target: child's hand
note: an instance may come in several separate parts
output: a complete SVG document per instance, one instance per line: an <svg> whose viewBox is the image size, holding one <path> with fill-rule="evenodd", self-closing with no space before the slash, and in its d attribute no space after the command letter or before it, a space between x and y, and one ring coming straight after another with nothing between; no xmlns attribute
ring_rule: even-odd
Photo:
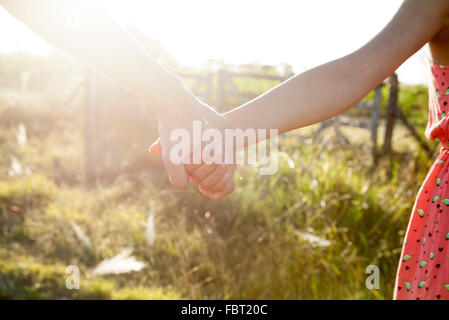
<svg viewBox="0 0 449 320"><path fill-rule="evenodd" d="M203 159L203 151L210 148L214 148L214 145L203 145L197 147L193 146L193 151L190 155L190 161L184 163L185 174L189 176L191 181L199 185L199 189L203 194L212 199L220 199L234 191L235 187L233 177L234 172L237 167L233 164L228 164L225 159L226 150L224 145L216 155L214 149L211 149L204 153L210 155L211 152L220 159L222 164L215 163L210 159ZM227 120L218 114L212 113L212 115L208 115L207 125L204 129L212 128L220 130L223 138L224 129L228 126ZM162 154L164 149L161 143L161 138L158 138L151 146L149 150L150 154ZM194 154L203 161L199 164L194 164ZM168 150L165 150L167 155ZM229 151L228 153L233 154Z"/></svg>
<svg viewBox="0 0 449 320"><path fill-rule="evenodd" d="M236 168L236 164L214 164L216 163L209 164L203 163L201 164L185 164L185 171L190 175L190 180L199 186L199 190L205 195L210 198L216 200L220 199L233 192L235 188L233 176ZM160 154L162 150L159 139L150 147L150 153L155 154Z"/></svg>
<svg viewBox="0 0 449 320"><path fill-rule="evenodd" d="M205 145L203 144L201 148L193 152L190 157L190 163L183 166L190 177L190 180L198 185L201 192L208 197L215 200L220 199L233 192L235 188L233 175L236 168L234 156L234 150L226 148L225 142L217 151L214 144ZM199 164L195 164L193 160L196 152L201 153L201 155L196 154L198 158L203 161ZM213 154L214 160L211 158L204 158L204 155L210 155Z"/></svg>
<svg viewBox="0 0 449 320"><path fill-rule="evenodd" d="M235 188L234 181L234 172L237 167L233 164L203 164L197 165L193 164L189 164L184 166L192 181L199 185L199 189L203 194L212 199L216 200L220 199L233 192Z"/></svg>

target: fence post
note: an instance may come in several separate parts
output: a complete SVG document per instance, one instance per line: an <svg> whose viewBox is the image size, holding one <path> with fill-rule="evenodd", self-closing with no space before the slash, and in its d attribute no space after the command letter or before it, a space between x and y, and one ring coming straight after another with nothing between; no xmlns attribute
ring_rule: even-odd
<svg viewBox="0 0 449 320"><path fill-rule="evenodd" d="M210 106L212 103L212 84L213 78L211 73L209 73L205 78L205 93L206 101Z"/></svg>
<svg viewBox="0 0 449 320"><path fill-rule="evenodd" d="M224 69L220 69L217 74L217 86L216 101L216 105L217 111L222 112L224 111L223 100L225 89L225 81L226 81L225 77L226 77Z"/></svg>
<svg viewBox="0 0 449 320"><path fill-rule="evenodd" d="M372 107L371 120L371 132L372 148L372 152L374 164L376 164L378 159L377 141L378 135L378 127L380 111L381 106L382 102L382 91L383 83L382 83L375 88L374 97L374 103Z"/></svg>
<svg viewBox="0 0 449 320"><path fill-rule="evenodd" d="M96 101L95 75L93 70L88 67L86 71L85 84L85 93L83 109L83 127L84 157L84 161L85 183L88 184L96 180L95 153L95 137L93 131L95 125L93 111L95 107Z"/></svg>
<svg viewBox="0 0 449 320"><path fill-rule="evenodd" d="M386 112L386 123L385 136L384 143L382 151L383 155L390 155L390 160L392 155L392 146L391 148L394 126L397 106L398 100L398 78L395 72L389 78L390 89L389 94L389 99Z"/></svg>

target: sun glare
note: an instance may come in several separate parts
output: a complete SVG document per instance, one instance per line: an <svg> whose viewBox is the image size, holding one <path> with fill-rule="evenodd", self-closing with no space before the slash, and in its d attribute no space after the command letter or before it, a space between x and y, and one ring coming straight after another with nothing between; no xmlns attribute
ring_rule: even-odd
<svg viewBox="0 0 449 320"><path fill-rule="evenodd" d="M184 1L174 0L163 1L119 0L100 1L109 13L124 25L137 27L146 35L157 40L183 65L199 67L210 59L221 60L227 63L240 64L252 63L273 64L288 63L293 66L296 73L344 55L359 47L373 36L390 20L402 1L398 0L368 1L347 0L338 2L330 0L308 1L296 1L282 0L274 2L265 0L253 1L229 0L225 2L205 0ZM28 29L16 21L1 8L0 13L0 52L8 52L18 50L43 54L51 52L51 48ZM425 55L422 51L399 68L399 77L403 83L422 83L427 81L427 70ZM352 10L341 10L342 6Z"/></svg>

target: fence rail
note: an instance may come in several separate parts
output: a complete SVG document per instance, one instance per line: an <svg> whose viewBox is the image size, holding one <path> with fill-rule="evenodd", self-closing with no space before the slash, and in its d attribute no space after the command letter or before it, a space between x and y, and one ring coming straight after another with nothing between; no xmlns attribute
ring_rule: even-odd
<svg viewBox="0 0 449 320"><path fill-rule="evenodd" d="M392 157L392 140L395 124L397 120L401 121L410 134L414 138L429 157L433 157L433 150L428 144L417 132L413 125L406 118L398 105L399 84L397 74L392 74L387 80L379 84L374 90L374 97L373 102L360 102L351 109L366 110L370 115L365 123L354 121L345 121L345 113L320 123L319 127L314 134L317 139L326 128L333 128L338 139L343 143L350 144L349 140L344 135L341 129L342 126L355 126L369 130L374 164L383 156ZM186 81L190 81L191 90L203 100L221 112L230 107L226 102L231 98L239 104L245 103L252 98L247 95L257 96L263 92L251 93L241 91L234 81L239 78L259 80L269 80L274 81L273 86L290 78L292 74L283 76L267 75L251 73L242 73L220 69L218 72L200 75L196 74L179 74ZM96 75L93 71L88 71L83 85L85 90L74 89L78 92L83 91L85 96L84 117L84 131L86 166L86 174L91 182L95 177L95 171L90 160L94 156L96 135L93 131L94 112L96 105L102 101L97 97L100 93L97 86ZM380 125L383 96L385 86L388 86L388 102L386 106L385 129L384 141L379 149L379 139L378 130Z"/></svg>

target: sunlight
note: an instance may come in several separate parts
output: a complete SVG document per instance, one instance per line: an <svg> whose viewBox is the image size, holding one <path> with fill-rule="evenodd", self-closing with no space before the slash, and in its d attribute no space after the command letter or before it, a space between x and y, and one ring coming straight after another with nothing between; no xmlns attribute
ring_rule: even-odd
<svg viewBox="0 0 449 320"><path fill-rule="evenodd" d="M309 1L280 0L275 3L266 0L258 1L243 1L232 0L224 2L216 1L198 0L186 2L177 0L161 1L131 1L116 0L102 2L110 13L125 24L135 24L150 37L160 40L170 53L183 64L199 67L209 59L223 60L227 63L240 64L252 63L277 64L285 62L293 65L296 73L344 55L358 48L376 34L392 17L402 2L401 0L366 1L348 0L337 2L331 0ZM427 67L424 54L420 51L399 70L400 81L414 83L427 82ZM342 6L352 10L341 10Z"/></svg>
<svg viewBox="0 0 449 320"><path fill-rule="evenodd" d="M159 40L168 51L183 65L200 67L210 59L222 60L227 63L238 64L254 63L271 64L287 63L292 64L296 73L344 55L359 47L373 36L390 20L402 1L396 0L370 1L344 0L344 7L352 10L342 10L343 3L329 0L311 1L296 1L282 0L275 3L266 0L258 1L243 1L232 0L224 2L202 0L188 1L171 0L167 1L114 0L101 2L105 9L124 25L135 25L149 37ZM51 48L42 40L7 14L4 10L0 8L0 52L25 51L41 54L51 53ZM422 83L427 81L427 70L425 54L421 51L399 69L399 77L403 83Z"/></svg>
<svg viewBox="0 0 449 320"><path fill-rule="evenodd" d="M163 310L169 320L184 314L178 306L191 300L283 300L426 299L449 300L449 273L445 248L449 239L449 189L449 53L446 36L449 2L408 0L393 18L402 0L243 0L146 0L0 0L0 43L0 283L0 299L74 300L176 299L178 307ZM428 42L433 62L429 64L425 49L409 57L424 42ZM392 20L391 24L375 37Z"/></svg>

